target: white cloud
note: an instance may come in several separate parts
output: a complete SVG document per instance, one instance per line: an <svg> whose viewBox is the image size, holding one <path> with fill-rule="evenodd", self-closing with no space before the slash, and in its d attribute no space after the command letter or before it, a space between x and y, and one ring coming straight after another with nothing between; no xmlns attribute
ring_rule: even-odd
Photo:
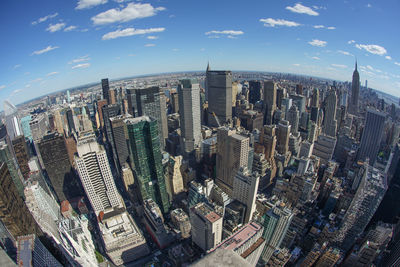
<svg viewBox="0 0 400 267"><path fill-rule="evenodd" d="M157 36L147 36L147 39L154 40L160 38Z"/></svg>
<svg viewBox="0 0 400 267"><path fill-rule="evenodd" d="M229 35L241 35L245 33L243 31L227 30L220 31L214 30L204 33L207 35L215 34L218 35L218 34Z"/></svg>
<svg viewBox="0 0 400 267"><path fill-rule="evenodd" d="M143 45L146 47L154 47L157 45L150 43L148 44Z"/></svg>
<svg viewBox="0 0 400 267"><path fill-rule="evenodd" d="M107 3L107 0L79 0L77 5L75 9L86 9L99 5Z"/></svg>
<svg viewBox="0 0 400 267"><path fill-rule="evenodd" d="M72 25L67 27L63 30L66 32L68 32L76 29L78 27L76 26Z"/></svg>
<svg viewBox="0 0 400 267"><path fill-rule="evenodd" d="M32 54L33 55L38 55L49 52L49 51L59 48L58 46L51 46L51 45L41 50L34 51Z"/></svg>
<svg viewBox="0 0 400 267"><path fill-rule="evenodd" d="M371 71L377 72L378 73L382 73L382 71L378 69L376 69L369 65L367 65L366 68L367 69Z"/></svg>
<svg viewBox="0 0 400 267"><path fill-rule="evenodd" d="M27 88L31 87L31 84L27 84L26 83L25 88Z"/></svg>
<svg viewBox="0 0 400 267"><path fill-rule="evenodd" d="M394 62L394 64L400 66L400 62Z"/></svg>
<svg viewBox="0 0 400 267"><path fill-rule="evenodd" d="M338 64L331 64L331 66L339 68L347 68L347 66L346 65Z"/></svg>
<svg viewBox="0 0 400 267"><path fill-rule="evenodd" d="M300 64L296 63L294 64L292 65L294 66L298 66L296 67L300 66Z"/></svg>
<svg viewBox="0 0 400 267"><path fill-rule="evenodd" d="M47 74L45 75L47 76L52 76L57 74L60 72L51 72Z"/></svg>
<svg viewBox="0 0 400 267"><path fill-rule="evenodd" d="M72 69L85 68L86 68L90 67L90 63L81 63L83 64L79 64L72 66Z"/></svg>
<svg viewBox="0 0 400 267"><path fill-rule="evenodd" d="M55 17L58 16L58 13L53 13L55 14L51 14L44 17L42 17L37 20L32 22L32 25L37 25L35 24L41 23L47 21L47 20Z"/></svg>
<svg viewBox="0 0 400 267"><path fill-rule="evenodd" d="M311 8L303 5L299 3L298 3L293 6L294 7L288 6L285 8L290 11L295 13L306 14L312 16L318 16L319 14L319 13L315 11Z"/></svg>
<svg viewBox="0 0 400 267"><path fill-rule="evenodd" d="M57 23L55 24L50 24L46 30L47 31L51 32L55 32L63 29L66 25L65 23Z"/></svg>
<svg viewBox="0 0 400 267"><path fill-rule="evenodd" d="M315 56L311 58L315 60L320 60L320 58L316 56Z"/></svg>
<svg viewBox="0 0 400 267"><path fill-rule="evenodd" d="M340 50L339 50L336 52L343 54L343 55L352 56L352 54L346 51Z"/></svg>
<svg viewBox="0 0 400 267"><path fill-rule="evenodd" d="M14 70L22 66L21 64L17 64L16 65L15 64L13 68Z"/></svg>
<svg viewBox="0 0 400 267"><path fill-rule="evenodd" d="M369 2L367 5L368 8L371 8L372 6Z"/></svg>
<svg viewBox="0 0 400 267"><path fill-rule="evenodd" d="M201 48L200 51L203 52L205 51L205 48Z"/></svg>
<svg viewBox="0 0 400 267"><path fill-rule="evenodd" d="M128 56L132 57L137 55L135 54L129 54Z"/></svg>
<svg viewBox="0 0 400 267"><path fill-rule="evenodd" d="M378 55L385 55L387 52L385 48L381 46L377 45L369 45L359 44L355 44L355 48L356 47L361 50L364 50L370 53Z"/></svg>
<svg viewBox="0 0 400 267"><path fill-rule="evenodd" d="M320 47L324 47L328 44L326 43L328 42L320 40L316 39L311 40L313 41L308 42L310 45Z"/></svg>
<svg viewBox="0 0 400 267"><path fill-rule="evenodd" d="M13 91L13 95L14 94L18 93L22 91L22 89L17 89Z"/></svg>
<svg viewBox="0 0 400 267"><path fill-rule="evenodd" d="M91 19L95 25L101 25L113 23L118 22L127 22L136 19L154 16L160 11L166 10L164 7L160 7L154 8L151 4L145 3L147 4L135 3L129 3L125 8L119 9L118 8L110 9L95 16L91 18Z"/></svg>
<svg viewBox="0 0 400 267"><path fill-rule="evenodd" d="M179 49L175 48L171 50L175 52L179 51Z"/></svg>
<svg viewBox="0 0 400 267"><path fill-rule="evenodd" d="M346 43L351 44L355 43L355 40L351 40Z"/></svg>
<svg viewBox="0 0 400 267"><path fill-rule="evenodd" d="M30 82L30 83L34 83L44 80L42 78L39 78L35 79L31 81Z"/></svg>
<svg viewBox="0 0 400 267"><path fill-rule="evenodd" d="M106 33L106 34L102 36L102 40L106 40L113 39L121 37L125 37L129 36L146 34L151 33L162 32L166 29L161 27L159 28L139 29L132 28L128 28L121 30L117 30L112 32Z"/></svg>
<svg viewBox="0 0 400 267"><path fill-rule="evenodd" d="M392 60L391 56L385 56L386 59L391 60Z"/></svg>
<svg viewBox="0 0 400 267"><path fill-rule="evenodd" d="M0 85L0 90L4 89L5 88L7 87L4 85Z"/></svg>
<svg viewBox="0 0 400 267"><path fill-rule="evenodd" d="M75 59L74 59L67 64L70 64L77 63L86 61L90 60L89 55L84 55L86 56L79 57Z"/></svg>
<svg viewBox="0 0 400 267"><path fill-rule="evenodd" d="M285 26L290 27L296 27L302 25L296 22L290 21L289 21L282 19L278 19L268 18L266 19L260 19L260 22L263 22L265 27Z"/></svg>
<svg viewBox="0 0 400 267"><path fill-rule="evenodd" d="M327 27L323 25L314 25L313 28L320 29L324 29L333 30L337 28L332 26Z"/></svg>

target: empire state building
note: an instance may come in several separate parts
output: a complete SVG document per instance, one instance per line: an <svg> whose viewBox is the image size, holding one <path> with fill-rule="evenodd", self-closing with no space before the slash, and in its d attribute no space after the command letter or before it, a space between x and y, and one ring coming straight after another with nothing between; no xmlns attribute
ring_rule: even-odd
<svg viewBox="0 0 400 267"><path fill-rule="evenodd" d="M359 114L358 113L359 94L360 86L360 80L359 73L357 69L357 60L355 64L355 69L353 73L352 82L352 87L351 98L349 106L349 113L355 115Z"/></svg>

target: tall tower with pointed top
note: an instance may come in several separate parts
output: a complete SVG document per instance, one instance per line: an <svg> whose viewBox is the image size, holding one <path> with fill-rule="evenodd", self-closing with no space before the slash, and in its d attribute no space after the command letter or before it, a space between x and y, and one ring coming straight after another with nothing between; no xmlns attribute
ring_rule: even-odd
<svg viewBox="0 0 400 267"><path fill-rule="evenodd" d="M360 80L359 73L357 69L357 60L355 63L355 69L353 73L352 82L352 87L351 98L349 106L349 113L355 115L359 114L358 113L359 92L360 86Z"/></svg>

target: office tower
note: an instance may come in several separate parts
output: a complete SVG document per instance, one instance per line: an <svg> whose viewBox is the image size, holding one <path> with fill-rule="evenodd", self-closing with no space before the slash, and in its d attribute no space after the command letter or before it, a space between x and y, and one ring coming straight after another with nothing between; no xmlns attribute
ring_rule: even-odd
<svg viewBox="0 0 400 267"><path fill-rule="evenodd" d="M39 144L38 143L40 153L42 157L43 163L51 183L53 189L59 202L66 200L67 198L65 193L69 194L69 196L74 196L77 192L73 192L73 188L68 188L73 178L73 175L71 171L72 167L69 160L67 148L64 140L63 135L56 132L53 132L43 137Z"/></svg>
<svg viewBox="0 0 400 267"><path fill-rule="evenodd" d="M311 104L311 108L312 107L318 108L319 106L319 89L315 88L314 88L312 96Z"/></svg>
<svg viewBox="0 0 400 267"><path fill-rule="evenodd" d="M158 204L164 214L168 211L170 205L166 188L164 173L162 162L162 158L158 128L158 121L147 116L142 116L136 118L126 119L125 121L127 128L129 139L130 158L142 202L143 200L151 198Z"/></svg>
<svg viewBox="0 0 400 267"><path fill-rule="evenodd" d="M208 95L208 122L209 126L215 127L219 127L218 120L221 125L229 121L232 121L232 71L212 71L208 69L206 73L206 87Z"/></svg>
<svg viewBox="0 0 400 267"><path fill-rule="evenodd" d="M264 93L263 104L264 120L266 125L271 125L273 116L276 109L276 96L277 92L276 85L273 81L265 81L264 84Z"/></svg>
<svg viewBox="0 0 400 267"><path fill-rule="evenodd" d="M110 103L109 90L110 90L109 87L109 81L107 77L106 79L102 79L101 81L102 89L103 99L108 101L106 102L109 103Z"/></svg>
<svg viewBox="0 0 400 267"><path fill-rule="evenodd" d="M244 110L239 114L240 124L242 127L251 132L256 129L261 130L262 130L263 126L263 114L254 110Z"/></svg>
<svg viewBox="0 0 400 267"><path fill-rule="evenodd" d="M170 98L172 109L172 113L179 113L179 108L180 110L179 103L179 96L177 92L173 92L171 93L170 94Z"/></svg>
<svg viewBox="0 0 400 267"><path fill-rule="evenodd" d="M72 216L74 217L62 219L59 224L59 229L61 244L65 249L65 250L76 262L82 266L94 267L98 266L96 257L95 252L95 247L92 236L88 228L89 224L88 219L84 216Z"/></svg>
<svg viewBox="0 0 400 267"><path fill-rule="evenodd" d="M276 145L277 141L276 130L276 126L274 125L265 125L263 129L262 135L260 137L262 143L265 149L264 151L265 157L268 160L274 157L275 153Z"/></svg>
<svg viewBox="0 0 400 267"><path fill-rule="evenodd" d="M249 267L254 266L249 263L243 258L232 250L220 249L218 249L206 255L192 264L191 263L191 267L217 266L221 266L242 267Z"/></svg>
<svg viewBox="0 0 400 267"><path fill-rule="evenodd" d="M329 91L327 96L325 99L325 108L324 117L323 132L327 135L332 137L336 137L337 125L336 114L337 102L337 98L335 90L333 86Z"/></svg>
<svg viewBox="0 0 400 267"><path fill-rule="evenodd" d="M18 109L11 103L7 100L5 100L4 103L4 109L5 123L7 130L7 132L11 140L12 140L17 136L21 135L22 133L20 124L20 120L18 114Z"/></svg>
<svg viewBox="0 0 400 267"><path fill-rule="evenodd" d="M188 207L191 208L197 204L200 203L207 201L205 190L204 190L202 185L201 184L194 181L191 181L189 184L188 195Z"/></svg>
<svg viewBox="0 0 400 267"><path fill-rule="evenodd" d="M264 230L262 226L255 222L248 223L233 234L228 238L225 239L208 253L211 253L217 249L232 250L243 258L253 266L257 266L256 265L260 257L265 245L265 241L262 236Z"/></svg>
<svg viewBox="0 0 400 267"><path fill-rule="evenodd" d="M222 224L223 218L218 214L215 211L212 207L202 201L190 209L190 220L192 228L191 229L192 241L205 252L215 247L222 239Z"/></svg>
<svg viewBox="0 0 400 267"><path fill-rule="evenodd" d="M49 127L47 126L49 125L47 115L43 114L37 114L39 115L33 117L29 124L30 126L32 138L35 141L37 141L41 139L47 132ZM74 122L71 123L74 125ZM71 115L72 117L72 112ZM74 128L75 130L75 125Z"/></svg>
<svg viewBox="0 0 400 267"><path fill-rule="evenodd" d="M26 198L25 202L30 212L39 226L42 231L52 237L59 241L59 236L58 231L57 222L60 217L60 207L56 201L44 190L39 182L29 180L24 190Z"/></svg>
<svg viewBox="0 0 400 267"><path fill-rule="evenodd" d="M249 103L254 104L259 101L261 100L261 91L263 88L263 83L260 81L249 81Z"/></svg>
<svg viewBox="0 0 400 267"><path fill-rule="evenodd" d="M293 104L295 104L298 108L298 109L301 116L306 111L305 106L306 108L306 98L302 95L292 94L289 96L291 100L292 99Z"/></svg>
<svg viewBox="0 0 400 267"><path fill-rule="evenodd" d="M199 147L202 139L201 130L200 103L200 88L198 83L194 81L188 80L181 80L178 85L179 107L180 121L182 142L183 146L183 150L185 154L189 154L193 152L196 147Z"/></svg>
<svg viewBox="0 0 400 267"><path fill-rule="evenodd" d="M105 149L97 143L94 134L90 133L82 136L78 139L77 154L75 157L76 166L83 186L90 202L97 216L101 212L106 212L115 208L122 208L123 206L122 200L116 188L109 164Z"/></svg>
<svg viewBox="0 0 400 267"><path fill-rule="evenodd" d="M158 87L148 87L150 88L136 89L127 89L127 95L129 107L129 113L135 117L144 116L148 116L154 118L158 123L158 131L161 145L161 149L165 149L165 141L168 137L168 133L166 100L164 92Z"/></svg>
<svg viewBox="0 0 400 267"><path fill-rule="evenodd" d="M67 90L67 103L70 103L71 101L70 92L71 91Z"/></svg>
<svg viewBox="0 0 400 267"><path fill-rule="evenodd" d="M244 223L247 223L252 220L253 214L255 211L256 205L255 207L255 202L257 194L260 176L256 173L252 173L245 167L241 167L235 176L233 182L233 194L232 198L237 200L246 206L246 213Z"/></svg>
<svg viewBox="0 0 400 267"><path fill-rule="evenodd" d="M180 208L176 209L171 211L171 221L175 228L180 231L180 234L181 238L186 238L190 237L191 226L189 216Z"/></svg>
<svg viewBox="0 0 400 267"><path fill-rule="evenodd" d="M349 109L349 113L353 115L357 115L358 114L359 102L359 96L360 84L360 80L359 73L357 69L357 60L355 64L355 69L353 73L352 81L351 100L350 98Z"/></svg>
<svg viewBox="0 0 400 267"><path fill-rule="evenodd" d="M339 232L334 240L340 244L342 248L346 251L351 247L357 238L359 238L367 226L378 207L387 189L386 174L364 163L366 168L364 174L361 179L362 179L355 195L343 219Z"/></svg>
<svg viewBox="0 0 400 267"><path fill-rule="evenodd" d="M321 161L321 164L325 164L332 159L332 158L336 144L336 139L337 138L324 135L319 135L316 142L314 142L314 145L312 154L315 156L319 157Z"/></svg>
<svg viewBox="0 0 400 267"><path fill-rule="evenodd" d="M126 127L124 120L132 117L129 113L124 115L120 115L110 118L110 123L112 134L112 139L111 143L115 165L118 170L119 171L125 163L127 163L129 156L128 144L127 143L129 138L128 137Z"/></svg>
<svg viewBox="0 0 400 267"><path fill-rule="evenodd" d="M101 100L100 99L97 103L97 111L99 119L99 124L97 124L98 129L99 128L103 128L104 124L103 113L103 107L107 105L107 100L105 99Z"/></svg>
<svg viewBox="0 0 400 267"><path fill-rule="evenodd" d="M181 172L182 160L183 160L182 156L171 156L169 157L168 168L168 176L166 180L166 189L170 196L171 201L175 196L184 191L184 187L183 180Z"/></svg>
<svg viewBox="0 0 400 267"><path fill-rule="evenodd" d="M287 114L286 117L287 120L291 126L291 133L294 134L298 133L299 119L299 112L296 105L292 105Z"/></svg>
<svg viewBox="0 0 400 267"><path fill-rule="evenodd" d="M368 158L371 165L373 165L376 159L377 155L379 151L381 140L384 129L385 119L386 115L385 114L372 109L368 109L366 115L366 120L364 129L362 134L359 152L358 159L364 161Z"/></svg>
<svg viewBox="0 0 400 267"><path fill-rule="evenodd" d="M12 148L11 148L6 144L5 140L1 140L0 143L0 162L4 162L7 166L9 172L11 176L13 182L16 187L19 196L23 199L25 198L24 193L23 179L24 179L17 163L12 153Z"/></svg>
<svg viewBox="0 0 400 267"><path fill-rule="evenodd" d="M276 104L278 109L282 109L282 101L286 94L286 90L283 88L278 88L277 91Z"/></svg>
<svg viewBox="0 0 400 267"><path fill-rule="evenodd" d="M115 89L110 89L109 92L109 104L117 104L117 93Z"/></svg>
<svg viewBox="0 0 400 267"><path fill-rule="evenodd" d="M103 126L104 125L103 131L105 135L107 142L112 143L113 139L112 133L112 129L110 119L116 116L121 115L121 110L119 105L115 104L110 104L102 107L102 113L104 122Z"/></svg>
<svg viewBox="0 0 400 267"><path fill-rule="evenodd" d="M3 223L7 228L11 234L15 237L22 235L31 234L42 234L36 223L34 219L24 202L24 200L19 194L16 186L14 183L7 166L5 162L0 162L0 206L2 207L0 210L0 218Z"/></svg>
<svg viewBox="0 0 400 267"><path fill-rule="evenodd" d="M134 191L134 176L132 170L129 165L128 163L124 163L124 164L121 168L121 174L123 183L126 191L132 199L134 199L133 197L135 192Z"/></svg>
<svg viewBox="0 0 400 267"><path fill-rule="evenodd" d="M27 179L29 175L30 170L28 164L29 159L29 155L28 148L23 135L22 135L15 137L12 141L13 148L16 159L19 166L22 174L25 179Z"/></svg>
<svg viewBox="0 0 400 267"><path fill-rule="evenodd" d="M262 256L263 262L268 262L274 251L280 247L284 237L285 237L286 233L293 218L293 214L291 210L283 205L278 204L274 206L269 210L265 213L262 219L264 228L263 237L265 239L266 243Z"/></svg>
<svg viewBox="0 0 400 267"><path fill-rule="evenodd" d="M72 110L68 108L68 109L65 114L67 120L68 130L68 134L69 132L68 136L72 135L72 133L76 132L75 124L74 123Z"/></svg>
<svg viewBox="0 0 400 267"><path fill-rule="evenodd" d="M278 125L277 130L277 135L276 133L277 139L277 144L276 149L278 153L282 155L286 155L288 151L289 137L291 129L291 126L287 120L281 120Z"/></svg>
<svg viewBox="0 0 400 267"><path fill-rule="evenodd" d="M29 235L19 236L17 242L17 261L20 266L27 267L42 266L46 266L63 267L52 254L48 250L39 239L38 237L33 234Z"/></svg>
<svg viewBox="0 0 400 267"><path fill-rule="evenodd" d="M216 172L216 184L229 195L232 196L233 183L233 179L240 167L248 167L249 157L249 147L250 141L249 137L238 134L235 129L230 129L226 127L219 127L217 133L217 139Z"/></svg>
<svg viewBox="0 0 400 267"><path fill-rule="evenodd" d="M21 118L21 126L23 134L24 135L26 139L32 140L32 136L30 126L30 121L32 120L32 116L30 115L24 116L26 117Z"/></svg>

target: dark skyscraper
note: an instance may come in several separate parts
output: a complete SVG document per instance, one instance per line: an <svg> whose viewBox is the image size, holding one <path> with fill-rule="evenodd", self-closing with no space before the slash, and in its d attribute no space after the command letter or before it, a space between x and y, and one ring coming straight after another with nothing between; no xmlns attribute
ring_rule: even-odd
<svg viewBox="0 0 400 267"><path fill-rule="evenodd" d="M127 143L129 139L127 133L126 126L124 120L131 117L131 115L127 114L125 115L121 115L111 118L110 117L113 138L113 142L111 143L113 151L113 155L116 167L119 171L123 165L127 162L129 156L129 152Z"/></svg>
<svg viewBox="0 0 400 267"><path fill-rule="evenodd" d="M256 102L261 100L261 99L262 81L249 81L249 102L253 104L257 103Z"/></svg>
<svg viewBox="0 0 400 267"><path fill-rule="evenodd" d="M265 124L267 125L271 125L272 121L273 115L276 109L276 99L277 93L276 84L272 81L268 81L264 82L264 91L263 108Z"/></svg>
<svg viewBox="0 0 400 267"><path fill-rule="evenodd" d="M385 119L385 114L374 110L371 109L367 110L365 127L362 134L359 153L357 159L365 161L368 157L370 165L373 165L376 159L380 147L380 143L384 129Z"/></svg>
<svg viewBox="0 0 400 267"><path fill-rule="evenodd" d="M157 121L147 116L139 117L125 120L129 137L129 143L131 159L134 173L140 193L140 197L143 201L150 198L156 202L164 213L168 212L169 206L168 194L167 194L163 168L162 163L162 157L158 132L158 125Z"/></svg>
<svg viewBox="0 0 400 267"><path fill-rule="evenodd" d="M29 174L30 170L28 164L29 159L28 148L23 135L22 135L15 137L15 138L12 142L13 147L17 162L25 179L29 178Z"/></svg>
<svg viewBox="0 0 400 267"><path fill-rule="evenodd" d="M106 138L109 143L112 143L112 129L111 125L110 118L120 115L121 115L121 111L120 106L116 104L111 104L113 105L109 105L103 106L102 111L103 118L104 122L104 131Z"/></svg>
<svg viewBox="0 0 400 267"><path fill-rule="evenodd" d="M158 128L161 145L161 148L164 149L165 145L165 141L168 137L168 132L167 119L166 100L164 92L158 87L148 87L150 88L136 89L127 89L128 109L129 113L135 117L144 116L144 115L152 117L158 121Z"/></svg>
<svg viewBox="0 0 400 267"><path fill-rule="evenodd" d="M69 109L66 111L66 115L68 127L69 135L70 135L74 132L76 132L75 126L73 118L73 114L71 109Z"/></svg>
<svg viewBox="0 0 400 267"><path fill-rule="evenodd" d="M109 103L110 103L109 86L109 81L107 77L106 79L102 79L101 81L102 87L103 99L107 100L108 102Z"/></svg>
<svg viewBox="0 0 400 267"><path fill-rule="evenodd" d="M360 78L359 73L357 69L357 61L355 64L355 69L353 73L352 84L352 89L350 102L349 107L349 113L355 115L359 114L358 113L359 96L360 82Z"/></svg>
<svg viewBox="0 0 400 267"><path fill-rule="evenodd" d="M72 193L66 185L67 183L71 183L71 165L69 159L67 150L64 139L62 135L56 132L54 132L43 137L39 144L39 149L42 156L43 163L57 198L60 202L66 200L65 192Z"/></svg>
<svg viewBox="0 0 400 267"><path fill-rule="evenodd" d="M208 91L208 122L210 126L218 127L218 123L212 114L216 115L220 123L223 124L228 121L232 120L232 71L213 71L207 70L206 75L206 87Z"/></svg>

